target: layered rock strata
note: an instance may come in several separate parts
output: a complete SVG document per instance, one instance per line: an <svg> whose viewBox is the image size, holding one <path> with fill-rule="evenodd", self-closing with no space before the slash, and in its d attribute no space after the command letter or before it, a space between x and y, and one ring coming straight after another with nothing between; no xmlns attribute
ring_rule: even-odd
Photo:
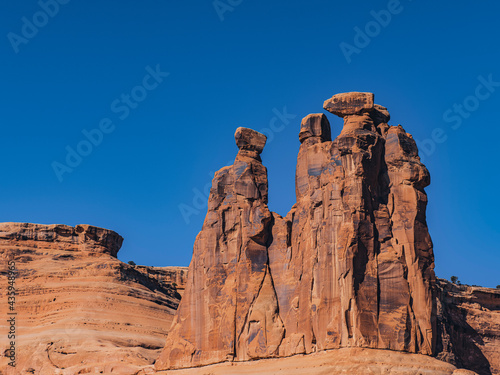
<svg viewBox="0 0 500 375"><path fill-rule="evenodd" d="M0 361L0 373L11 374L73 374L88 373L133 374L144 366L154 362L164 341L180 299L176 291L161 284L153 277L149 277L115 258L124 239L113 231L86 225L71 226L18 223L0 223L0 279L3 286L0 290L1 297L0 315L6 318L10 306L6 303L7 269L9 261L14 260L16 271L15 331L16 368L8 366L9 358L8 321L4 319L0 322L2 354Z"/></svg>
<svg viewBox="0 0 500 375"><path fill-rule="evenodd" d="M209 200L208 211L203 227L195 242L185 293L163 351L155 365L157 369L192 367L220 362L287 356L343 347L365 347L429 354L434 352L436 327L432 317L435 307L432 290L434 280L432 243L426 227L425 212L427 198L424 189L430 182L429 173L419 159L415 140L400 126L388 126L389 114L386 108L375 104L371 93L348 93L336 95L325 102L325 109L344 118L344 126L339 136L332 142L329 122L324 114L311 114L303 120L299 136L301 144L297 161L296 180L297 202L285 218L270 212L267 206L267 174L259 156L265 146L265 136L249 129L239 128L235 135L239 151L234 164L215 173Z"/></svg>
<svg viewBox="0 0 500 375"><path fill-rule="evenodd" d="M161 284L168 289L175 289L175 291L179 293L180 297L183 294L187 280L188 268L186 267L176 267L174 266L164 267L142 266L138 265L134 267L134 269L144 274L149 278L153 278Z"/></svg>
<svg viewBox="0 0 500 375"><path fill-rule="evenodd" d="M437 314L438 331L437 336L437 358L451 363L456 366L472 370L481 375L500 374L500 289L495 289L464 285L456 285L438 278L436 285L438 303Z"/></svg>

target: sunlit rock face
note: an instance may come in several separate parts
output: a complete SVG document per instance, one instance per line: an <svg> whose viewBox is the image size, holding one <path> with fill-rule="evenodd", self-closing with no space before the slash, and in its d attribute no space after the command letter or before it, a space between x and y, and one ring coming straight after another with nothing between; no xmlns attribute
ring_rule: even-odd
<svg viewBox="0 0 500 375"><path fill-rule="evenodd" d="M141 266L141 271L118 260L116 256L122 244L123 238L113 231L88 225L47 225L24 223L0 223L0 280L3 286L0 293L2 301L6 301L8 266L13 261L16 276L14 285L17 293L14 306L16 331L15 346L17 356L15 369L8 365L10 359L6 356L8 324L7 319L1 321L0 327L6 334L1 337L2 353L0 360L0 374L27 374L47 375L62 374L131 374L154 362L158 356L180 300L180 294L168 282L176 284L183 288L183 276L186 272L185 268L166 268L151 270ZM1 303L0 316L7 317L10 311L8 303Z"/></svg>
<svg viewBox="0 0 500 375"><path fill-rule="evenodd" d="M372 93L344 93L325 101L325 109L343 118L344 126L339 136L332 141L329 121L324 114L311 114L302 121L299 137L301 143L296 166L296 203L285 218L269 211L267 204L267 174L259 156L265 144L265 136L249 129L239 128L235 136L240 150L233 165L220 170L214 177L206 220L196 240L185 292L164 349L155 366L159 369L183 368L227 361L241 361L260 358L279 357L343 347L360 347L397 350L432 355L435 344L434 302L432 288L435 279L432 246L425 219L427 197L423 189L430 183L429 173L420 161L415 141L402 127L387 125L390 118L387 108L374 104Z"/></svg>

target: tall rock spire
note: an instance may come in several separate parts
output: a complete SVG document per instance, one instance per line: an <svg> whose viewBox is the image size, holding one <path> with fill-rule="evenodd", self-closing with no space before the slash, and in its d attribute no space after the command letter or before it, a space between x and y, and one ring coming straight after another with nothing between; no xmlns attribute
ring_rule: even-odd
<svg viewBox="0 0 500 375"><path fill-rule="evenodd" d="M209 201L209 207L203 228L196 240L186 290L163 352L156 364L157 369L188 367L230 360L244 360L276 356L286 356L342 347L366 347L432 354L435 346L434 308L432 294L434 258L425 218L427 198L423 189L430 183L429 173L420 161L416 144L401 126L388 126L390 115L386 108L374 103L374 95L370 93L346 93L335 95L324 103L325 109L343 118L344 124L340 135L332 141L329 121L324 114L312 114L303 119L299 136L300 146L296 171L296 203L285 217L269 212L267 205L267 174L259 156L265 144L265 136L250 129L239 128L235 134L239 152L233 166L224 168L215 174Z"/></svg>
<svg viewBox="0 0 500 375"><path fill-rule="evenodd" d="M259 156L267 142L264 135L247 128L237 128L235 138L239 151L232 166L223 168L215 174L210 194L207 215L201 231L196 239L186 288L182 302L167 338L165 349L156 363L156 368L177 368L197 366L229 360L244 360L269 357L276 354L284 333L283 325L278 313L278 306L272 278L269 271L267 246L272 241L271 232L272 216L267 207L268 187L267 172Z"/></svg>

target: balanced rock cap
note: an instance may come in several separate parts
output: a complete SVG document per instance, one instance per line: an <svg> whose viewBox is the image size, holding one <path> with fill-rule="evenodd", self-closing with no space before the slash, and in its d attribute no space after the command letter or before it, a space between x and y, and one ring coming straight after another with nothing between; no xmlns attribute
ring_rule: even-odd
<svg viewBox="0 0 500 375"><path fill-rule="evenodd" d="M259 154L262 152L266 143L267 139L265 135L258 132L249 128L239 127L235 133L235 138L237 146L241 150L246 150L255 151Z"/></svg>
<svg viewBox="0 0 500 375"><path fill-rule="evenodd" d="M324 102L324 109L340 117L359 114L370 111L374 106L374 94L365 92L350 92L348 93L343 93L337 94Z"/></svg>
<svg viewBox="0 0 500 375"><path fill-rule="evenodd" d="M327 141L331 141L331 133L330 124L327 118L324 114L310 114L303 119L301 125L301 129L299 135L299 139L302 144L306 139L312 137L317 137L323 142Z"/></svg>

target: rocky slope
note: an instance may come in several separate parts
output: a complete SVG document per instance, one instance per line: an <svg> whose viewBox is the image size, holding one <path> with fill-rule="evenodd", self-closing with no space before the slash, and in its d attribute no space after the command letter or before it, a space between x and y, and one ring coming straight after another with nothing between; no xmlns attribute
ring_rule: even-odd
<svg viewBox="0 0 500 375"><path fill-rule="evenodd" d="M342 133L332 142L329 122L324 114L311 114L303 120L299 137L301 144L297 163L296 180L297 202L285 218L270 212L267 206L267 172L259 156L266 142L265 136L250 129L240 128L234 134L239 151L233 165L222 169L215 174L210 195L207 215L202 229L196 239L185 292L164 349L155 366L158 370L191 367L227 361L240 361L311 353L323 350L348 347L388 349L431 355L435 350L436 330L434 315L436 309L431 287L435 280L432 246L425 219L427 198L423 189L430 183L429 173L419 159L415 140L400 126L388 126L389 114L385 108L375 104L371 93L349 93L336 95L325 102L325 109L344 118Z"/></svg>
<svg viewBox="0 0 500 375"><path fill-rule="evenodd" d="M178 292L181 297L183 294L187 280L188 271L187 267L157 267L137 265L134 269L144 274L149 278L153 278L154 279L165 287L174 289Z"/></svg>
<svg viewBox="0 0 500 375"><path fill-rule="evenodd" d="M463 285L459 286L438 278L436 286L438 301L437 321L438 333L437 358L452 363L458 367L466 368L481 374L500 374L500 289L494 289Z"/></svg>
<svg viewBox="0 0 500 375"><path fill-rule="evenodd" d="M49 374L108 373L131 374L154 361L164 343L164 338L169 328L180 298L175 289L167 287L145 272L139 272L133 267L115 259L123 239L115 232L86 225L71 227L63 225L45 225L14 223L0 223L0 280L2 284L0 312L2 317L7 316L6 290L8 261L14 260L17 270L15 285L17 292L15 307L16 317L16 343L17 365L15 370L8 366L8 342L7 338L8 324L4 318L0 323L1 341L4 355L0 361L0 373L11 374ZM180 284L186 269L170 269L169 275Z"/></svg>

